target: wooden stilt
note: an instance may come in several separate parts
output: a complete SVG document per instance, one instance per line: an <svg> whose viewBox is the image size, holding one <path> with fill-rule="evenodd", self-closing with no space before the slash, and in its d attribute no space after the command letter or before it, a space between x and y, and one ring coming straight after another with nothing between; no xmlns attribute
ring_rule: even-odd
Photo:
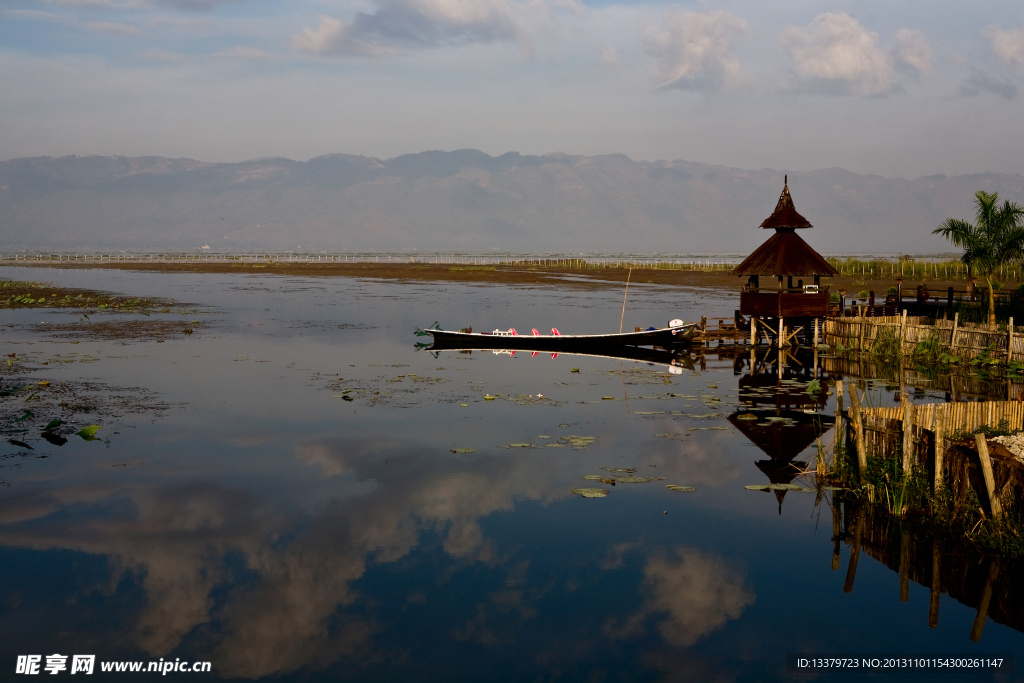
<svg viewBox="0 0 1024 683"><path fill-rule="evenodd" d="M750 328L750 344L753 348L757 343L757 318L751 315Z"/></svg>
<svg viewBox="0 0 1024 683"><path fill-rule="evenodd" d="M976 442L978 450L981 467L990 504L991 515L994 521L1000 521L1002 514L1002 509L1001 502L996 491L994 477L989 450L988 450L986 438L983 434L976 434Z"/></svg>
<svg viewBox="0 0 1024 683"><path fill-rule="evenodd" d="M818 318L814 318L814 338L813 342L815 349L819 345L819 322Z"/></svg>

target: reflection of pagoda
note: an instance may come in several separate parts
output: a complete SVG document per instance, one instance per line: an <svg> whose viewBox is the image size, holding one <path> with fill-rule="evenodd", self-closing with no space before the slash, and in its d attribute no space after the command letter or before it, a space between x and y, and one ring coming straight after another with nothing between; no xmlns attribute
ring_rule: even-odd
<svg viewBox="0 0 1024 683"><path fill-rule="evenodd" d="M739 410L726 419L770 458L755 462L756 467L764 473L772 484L790 484L807 466L806 462L794 460L797 456L814 443L820 435L834 424L834 418L826 415L810 414L793 410L776 411L775 417L788 418L784 421L780 420L765 423L765 413L760 413L758 420L738 419L739 415L747 414L747 410ZM779 515L786 490L774 490L779 505Z"/></svg>

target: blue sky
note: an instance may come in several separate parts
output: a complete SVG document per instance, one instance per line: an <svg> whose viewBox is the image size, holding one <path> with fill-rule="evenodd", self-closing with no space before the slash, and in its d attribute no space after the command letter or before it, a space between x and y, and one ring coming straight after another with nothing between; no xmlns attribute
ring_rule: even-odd
<svg viewBox="0 0 1024 683"><path fill-rule="evenodd" d="M635 159L686 159L741 167L801 170L839 166L863 173L910 177L989 171L1024 172L1024 2L911 1L666 3L556 0L0 0L0 158L73 154L162 155L224 162L278 155L300 160L334 151L383 157L431 149L477 148L489 153L626 154Z"/></svg>

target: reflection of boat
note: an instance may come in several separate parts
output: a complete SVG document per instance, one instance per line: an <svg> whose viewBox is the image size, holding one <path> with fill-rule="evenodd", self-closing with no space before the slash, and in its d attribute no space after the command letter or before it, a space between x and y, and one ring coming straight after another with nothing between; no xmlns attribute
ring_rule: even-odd
<svg viewBox="0 0 1024 683"><path fill-rule="evenodd" d="M622 333L587 335L540 334L520 335L511 330L498 330L488 333L434 329L416 330L417 335L431 335L435 341L468 349L507 349L533 351L588 353L625 347L653 347L670 348L688 344L701 332L698 322L674 326Z"/></svg>
<svg viewBox="0 0 1024 683"><path fill-rule="evenodd" d="M603 349L597 348L590 350L579 350L552 352L552 357L563 355L595 357L619 360L628 360L668 366L670 372L677 374L684 369L694 369L694 362L687 353L678 350L656 349L628 346ZM443 351L488 351L514 354L517 349L496 349L492 347L484 348L466 345L457 339L451 340L435 338L434 343L430 345L418 345L424 349L435 353ZM518 349L528 351L531 349Z"/></svg>

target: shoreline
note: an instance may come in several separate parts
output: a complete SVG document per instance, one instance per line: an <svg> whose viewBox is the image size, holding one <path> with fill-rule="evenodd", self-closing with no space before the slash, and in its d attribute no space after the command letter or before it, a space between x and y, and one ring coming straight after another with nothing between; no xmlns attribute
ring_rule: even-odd
<svg viewBox="0 0 1024 683"><path fill-rule="evenodd" d="M630 284L648 284L672 287L699 287L740 291L746 279L724 271L681 270L652 268L636 268L612 267L575 268L555 265L489 265L485 266L413 263L328 263L146 262L122 262L92 263L2 263L3 266L39 268L94 269L178 273L266 274L288 276L366 278L418 282L446 282L503 285L547 285L578 289L617 289L625 286L628 276ZM849 299L862 290L874 290L877 298L884 299L887 288L897 283L889 277L844 275L831 278L822 278L822 285L830 287L832 292L845 288ZM962 280L924 280L935 295L952 287L956 290L966 289L966 282ZM919 282L906 279L903 291L913 290ZM1011 283L1006 282L1003 291L1012 288Z"/></svg>

